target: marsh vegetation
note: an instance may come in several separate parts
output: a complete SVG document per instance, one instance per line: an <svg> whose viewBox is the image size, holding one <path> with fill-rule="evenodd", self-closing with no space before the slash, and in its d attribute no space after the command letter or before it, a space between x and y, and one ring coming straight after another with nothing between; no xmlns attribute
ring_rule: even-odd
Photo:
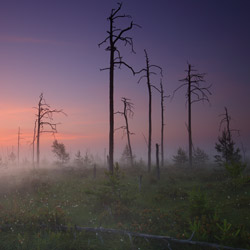
<svg viewBox="0 0 250 250"><path fill-rule="evenodd" d="M243 174L234 178L223 168L197 168L191 172L187 167L175 166L169 166L161 169L161 179L157 181L155 168L149 175L145 166L136 165L132 168L122 168L115 164L113 176L103 168L97 166L95 174L92 168L59 167L24 170L20 172L5 173L0 182L0 221L1 225L0 242L0 249L165 249L169 245L174 249L207 249L203 247L183 245L176 242L168 242L164 240L148 239L121 234L116 234L104 232L78 231L75 226L95 228L109 228L147 234L168 236L178 239L188 239L192 236L192 241L199 241L210 242L237 247L249 248L250 230L250 218L249 214L250 204L250 169L245 169ZM143 176L140 190L139 187L139 176Z"/></svg>

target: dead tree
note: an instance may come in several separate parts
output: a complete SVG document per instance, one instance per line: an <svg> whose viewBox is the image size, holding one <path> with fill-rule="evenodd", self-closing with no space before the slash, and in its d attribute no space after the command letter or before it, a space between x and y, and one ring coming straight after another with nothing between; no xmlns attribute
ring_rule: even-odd
<svg viewBox="0 0 250 250"><path fill-rule="evenodd" d="M164 99L169 97L170 96L165 96L164 93L163 85L162 84L162 79L160 82L160 88L159 90L156 86L152 85L152 87L153 87L160 93L161 97L161 167L163 167L164 163L164 125L165 127L164 120L164 108L165 110L164 103Z"/></svg>
<svg viewBox="0 0 250 250"><path fill-rule="evenodd" d="M107 31L108 35L102 42L98 44L99 47L105 43L109 43L105 50L110 52L110 64L108 68L104 68L100 70L109 70L109 126L110 124L109 133L109 170L112 175L113 173L113 169L114 157L113 159L114 151L114 71L116 66L120 67L123 65L132 71L133 74L136 74L132 67L125 62L122 57L119 49L118 48L118 43L123 42L125 46L128 45L130 46L133 53L134 53L133 42L133 38L125 35L128 31L132 30L134 26L138 26L131 21L129 26L125 28L117 28L114 23L119 19L126 18L131 18L131 16L123 14L119 14L122 7L122 3L118 3L118 7L116 9L112 9L110 15L107 19L109 22L109 30Z"/></svg>
<svg viewBox="0 0 250 250"><path fill-rule="evenodd" d="M128 117L133 117L134 113L133 108L134 110L134 104L128 98L122 97L121 101L123 102L124 106L123 112L121 112L119 111L114 114L119 114L123 116L125 120L125 126L121 126L121 127L117 129L123 129L127 136L128 145L129 153L130 163L132 167L133 165L133 156L131 144L130 135L132 135L135 133L130 132L129 128Z"/></svg>
<svg viewBox="0 0 250 250"><path fill-rule="evenodd" d="M218 137L218 141L215 146L216 151L220 154L219 155L215 155L215 159L218 164L220 165L236 163L240 162L242 157L240 153L240 149L237 147L235 147L235 143L233 139L232 132L237 132L239 136L240 135L240 131L236 129L232 129L230 124L231 122L231 117L228 113L228 111L226 107L225 108L225 113L220 115L221 119L219 127L219 132L221 129L223 124L225 124L225 126L222 132L222 135Z"/></svg>
<svg viewBox="0 0 250 250"><path fill-rule="evenodd" d="M197 73L197 72L192 65L188 63L188 70L184 71L187 72L187 76L183 79L179 80L180 82L184 82L176 89L175 89L174 93L180 89L184 87L187 88L186 96L187 100L186 104L188 105L188 123L187 128L188 132L189 150L189 167L192 167L192 160L193 156L192 149L193 151L192 130L192 112L191 114L192 108L191 110L192 106L193 103L203 101L201 102L206 102L210 103L208 96L211 95L210 89L212 85L206 86L202 86L205 82L204 77L205 79L205 73Z"/></svg>
<svg viewBox="0 0 250 250"><path fill-rule="evenodd" d="M160 180L160 173L159 158L159 144L156 143L156 162L157 176L157 180Z"/></svg>
<svg viewBox="0 0 250 250"><path fill-rule="evenodd" d="M142 76L141 76L138 82L139 84L142 79L146 78L146 82L148 90L149 103L148 110L149 117L148 134L148 139L147 143L148 149L148 172L152 171L151 170L151 152L152 134L152 92L151 87L153 86L151 83L151 75L156 75L156 73L150 70L153 68L158 68L160 71L161 77L162 75L162 68L156 65L154 65L150 64L148 56L147 51L144 49L146 61L146 67L139 71L138 73L144 72L146 74Z"/></svg>
<svg viewBox="0 0 250 250"><path fill-rule="evenodd" d="M33 139L31 144L32 146L32 165L34 169L35 166L35 147L36 133L37 119L35 121L33 135Z"/></svg>
<svg viewBox="0 0 250 250"><path fill-rule="evenodd" d="M53 115L56 113L61 113L65 115L67 115L62 111L64 110L51 109L50 105L46 103L46 102L43 96L43 94L42 92L39 98L38 107L34 109L37 109L37 120L36 118L37 124L37 130L36 134L37 144L37 167L39 167L40 159L40 135L43 133L50 133L54 135L56 132L57 134L57 127L58 123L54 123L53 120Z"/></svg>
<svg viewBox="0 0 250 250"><path fill-rule="evenodd" d="M18 150L17 154L18 166L19 168L20 162L20 138L21 140L20 135L21 135L20 131L20 127L18 127L18 144L17 148Z"/></svg>

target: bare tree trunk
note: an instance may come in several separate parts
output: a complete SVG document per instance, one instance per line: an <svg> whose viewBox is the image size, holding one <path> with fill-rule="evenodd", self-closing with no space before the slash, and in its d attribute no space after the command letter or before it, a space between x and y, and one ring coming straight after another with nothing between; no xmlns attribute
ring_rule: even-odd
<svg viewBox="0 0 250 250"><path fill-rule="evenodd" d="M112 28L113 23L111 21L110 23L110 32L111 30L110 43L111 47L110 54L110 77L109 96L109 119L110 117L109 126L110 124L109 133L109 163L108 161L109 166L109 170L111 174L113 174L114 158L113 160L114 150L114 51L113 36L112 31L113 33L113 26Z"/></svg>
<svg viewBox="0 0 250 250"><path fill-rule="evenodd" d="M160 173L159 158L159 144L156 144L156 161L157 175L157 180L160 180Z"/></svg>
<svg viewBox="0 0 250 250"><path fill-rule="evenodd" d="M36 132L36 128L37 120L35 120L34 129L33 137L32 146L32 165L34 169L35 166L35 146Z"/></svg>
<svg viewBox="0 0 250 250"><path fill-rule="evenodd" d="M162 82L161 80L160 84L161 102L161 165L163 168L164 164L164 124L165 126L164 121L164 98L168 97L166 96L164 96L164 92Z"/></svg>
<svg viewBox="0 0 250 250"><path fill-rule="evenodd" d="M122 41L131 46L133 52L134 52L133 47L133 42L132 37L124 36L124 32L125 33L133 28L133 26L138 26L131 21L130 26L124 29L120 29L114 26L114 21L120 18L132 18L128 15L119 15L118 13L122 7L122 3L118 3L118 9L112 9L109 17L108 18L109 24L109 29L107 32L109 35L98 45L100 46L108 41L109 41L109 46L105 49L110 52L110 62L109 67L101 70L109 70L109 121L110 125L109 130L109 159L108 164L110 173L113 174L114 162L114 73L115 65L120 65L118 66L124 65L128 68L135 74L134 69L122 60L121 54L119 50L116 45L117 41Z"/></svg>
<svg viewBox="0 0 250 250"><path fill-rule="evenodd" d="M18 129L18 150L17 154L18 162L18 168L20 164L20 126Z"/></svg>
<svg viewBox="0 0 250 250"><path fill-rule="evenodd" d="M124 117L125 121L125 126L120 127L125 130L126 130L127 137L129 154L130 162L131 166L133 166L133 156L131 143L130 136L132 134L129 129L128 116L131 117L133 117L134 113L133 111L134 105L132 102L129 101L131 100L124 97L122 97L121 101L123 102L124 106L123 112L116 112L116 114L120 114Z"/></svg>
<svg viewBox="0 0 250 250"><path fill-rule="evenodd" d="M146 50L143 51L145 51L146 61L146 74L147 80L148 92L149 104L149 108L148 112L149 112L148 136L148 172L152 171L151 170L151 152L152 134L152 93L151 89L150 76L149 61L148 56Z"/></svg>
<svg viewBox="0 0 250 250"><path fill-rule="evenodd" d="M191 66L189 63L188 68L188 127L189 143L189 167L192 168L192 160L193 156L192 151L193 146L192 139L191 121L191 106L192 102L191 97Z"/></svg>
<svg viewBox="0 0 250 250"><path fill-rule="evenodd" d="M161 164L162 168L164 164L164 125L165 127L164 120L164 98L170 97L168 96L164 96L164 91L162 83L162 79L161 78L160 85L160 89L159 89L154 85L151 86L154 88L160 93L161 97Z"/></svg>
<svg viewBox="0 0 250 250"><path fill-rule="evenodd" d="M230 141L232 139L231 136L230 121L230 120L227 109L225 106L225 110L226 114L225 112L225 117L227 129L227 131L229 139Z"/></svg>
<svg viewBox="0 0 250 250"><path fill-rule="evenodd" d="M184 70L187 72L187 76L183 79L182 79L178 81L184 82L176 89L175 89L174 93L183 87L187 87L186 98L187 98L188 112L188 126L187 124L189 147L189 167L191 168L193 164L193 153L192 128L192 112L191 108L193 103L202 101L203 102L205 101L209 103L209 100L208 95L211 95L210 89L211 85L207 86L200 86L205 83L204 76L205 78L205 73L198 73L194 70L192 65L188 63L188 70ZM192 97L193 94L193 99Z"/></svg>
<svg viewBox="0 0 250 250"><path fill-rule="evenodd" d="M161 103L161 165L163 168L164 164L164 111L163 100Z"/></svg>
<svg viewBox="0 0 250 250"><path fill-rule="evenodd" d="M133 156L131 144L130 139L130 133L128 125L128 119L126 114L125 117L126 127L127 133L128 147L129 148L130 160L131 166L133 166Z"/></svg>
<svg viewBox="0 0 250 250"><path fill-rule="evenodd" d="M41 93L39 101L37 110L38 112L36 116L37 116L36 123L37 121L37 136L36 134L37 140L37 167L39 167L40 161L40 137L41 133L50 133L54 134L57 133L57 123L53 123L51 122L53 119L53 114L56 113L64 113L62 114L67 115L62 111L64 110L51 109L50 105L47 104L44 99L43 94L44 93ZM45 128L48 128L46 131ZM34 134L35 137L35 132ZM35 141L34 139L33 142ZM35 131L35 127L34 130Z"/></svg>
<svg viewBox="0 0 250 250"><path fill-rule="evenodd" d="M37 167L39 167L40 161L40 136L41 120L41 108L43 96L43 94L41 94L40 97L38 105L37 123Z"/></svg>
<svg viewBox="0 0 250 250"><path fill-rule="evenodd" d="M151 87L153 86L155 86L151 84L150 77L151 74L156 74L155 72L149 71L153 68L157 68L161 71L160 72L162 76L162 68L156 65L151 65L149 62L147 51L144 49L146 60L146 67L139 71L138 73L145 72L145 75L141 76L138 82L138 83L144 78L146 78L146 82L148 89L148 95L149 105L148 112L149 116L148 131L148 140L147 144L148 148L148 172L152 171L151 170L151 152L152 134L152 92Z"/></svg>

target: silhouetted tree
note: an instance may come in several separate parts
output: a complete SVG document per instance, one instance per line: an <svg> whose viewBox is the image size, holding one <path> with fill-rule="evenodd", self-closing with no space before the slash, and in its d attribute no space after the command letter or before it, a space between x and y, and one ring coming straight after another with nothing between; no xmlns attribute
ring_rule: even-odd
<svg viewBox="0 0 250 250"><path fill-rule="evenodd" d="M131 144L130 138L130 134L131 135L135 133L130 132L129 128L128 117L133 117L134 113L133 108L134 110L134 105L131 101L130 103L130 99L123 97L122 97L121 101L122 101L124 105L123 112L118 111L116 114L120 114L124 117L125 121L125 126L122 126L118 129L123 129L125 132L127 136L127 143L130 161L131 166L133 166L133 156Z"/></svg>
<svg viewBox="0 0 250 250"><path fill-rule="evenodd" d="M240 150L239 148L235 148L235 142L233 141L232 134L233 131L237 131L239 130L231 129L230 126L231 117L229 116L227 108L225 106L225 112L226 113L219 115L223 117L220 123L219 129L220 131L222 126L225 122L226 124L222 132L222 135L218 137L218 143L216 143L215 148L219 155L215 155L215 159L218 164L221 165L236 163L240 162L241 160Z"/></svg>
<svg viewBox="0 0 250 250"><path fill-rule="evenodd" d="M17 151L17 163L19 168L20 160L20 142L21 138L20 135L21 135L20 131L20 127L18 127L18 136Z"/></svg>
<svg viewBox="0 0 250 250"><path fill-rule="evenodd" d="M198 146L194 151L193 162L194 166L204 166L208 163L209 157L205 152L205 151L201 149Z"/></svg>
<svg viewBox="0 0 250 250"><path fill-rule="evenodd" d="M57 127L58 123L53 123L53 115L56 113L61 113L65 115L67 115L62 111L64 110L51 109L50 105L46 103L46 102L43 96L43 94L42 92L39 98L38 107L34 109L37 109L37 120L36 118L37 124L37 131L36 135L37 141L37 167L39 167L40 159L40 137L41 133L50 133L54 134L57 133Z"/></svg>
<svg viewBox="0 0 250 250"><path fill-rule="evenodd" d="M162 68L156 65L154 65L150 64L148 55L146 50L144 49L146 61L146 67L139 71L138 73L144 72L146 74L142 76L141 76L138 82L139 83L142 79L146 78L146 82L148 90L149 102L149 108L148 112L149 116L148 135L148 139L147 143L148 149L148 172L152 171L151 170L151 152L152 134L152 93L151 86L152 88L151 79L151 75L155 75L156 73L152 71L151 72L152 68L158 68L160 71L161 76L162 74Z"/></svg>
<svg viewBox="0 0 250 250"><path fill-rule="evenodd" d="M119 49L118 48L118 42L124 42L125 46L130 44L133 54L134 52L133 43L133 39L125 34L135 26L138 26L131 21L129 26L125 28L117 28L114 24L118 19L125 18L131 18L131 16L123 14L123 15L119 14L122 7L122 3L118 3L118 7L116 9L112 9L109 17L107 18L109 22L109 30L107 31L108 35L99 45L100 46L108 41L108 47L105 49L110 52L110 64L108 68L100 69L103 70L109 70L109 122L110 126L109 133L109 170L112 175L113 173L114 161L113 157L114 151L114 70L117 65L119 68L123 65L132 71L133 75L135 72L132 67L125 62L122 57Z"/></svg>
<svg viewBox="0 0 250 250"><path fill-rule="evenodd" d="M128 145L126 144L121 156L120 161L120 163L126 165L126 166L130 164L131 163L130 152Z"/></svg>
<svg viewBox="0 0 250 250"><path fill-rule="evenodd" d="M8 160L12 163L10 164L14 164L15 160L16 160L16 156L14 152L13 152L13 148L12 151L9 155L8 158Z"/></svg>
<svg viewBox="0 0 250 250"><path fill-rule="evenodd" d="M85 167L89 167L93 162L94 161L93 157L94 156L88 153L90 152L86 151L83 159L83 163Z"/></svg>
<svg viewBox="0 0 250 250"><path fill-rule="evenodd" d="M159 158L159 144L156 144L156 164L157 176L157 180L160 180L160 173Z"/></svg>
<svg viewBox="0 0 250 250"><path fill-rule="evenodd" d="M35 167L35 147L36 133L37 119L36 119L34 124L33 137L32 144L31 142L32 148L32 166Z"/></svg>
<svg viewBox="0 0 250 250"><path fill-rule="evenodd" d="M74 163L77 167L82 168L84 164L84 159L81 154L80 149L75 155Z"/></svg>
<svg viewBox="0 0 250 250"><path fill-rule="evenodd" d="M69 155L70 154L66 152L65 145L62 143L58 143L57 139L56 141L55 139L52 145L52 151L61 163L62 165L68 162L70 158Z"/></svg>
<svg viewBox="0 0 250 250"><path fill-rule="evenodd" d="M173 161L176 166L185 166L187 164L188 160L187 154L180 146L177 151L177 154L173 156Z"/></svg>
<svg viewBox="0 0 250 250"><path fill-rule="evenodd" d="M164 120L164 99L170 96L164 96L164 91L162 83L162 79L161 78L160 84L160 88L159 90L156 86L152 85L152 87L153 87L160 93L161 97L161 165L163 168L164 162L164 125L165 127Z"/></svg>
<svg viewBox="0 0 250 250"><path fill-rule="evenodd" d="M203 102L207 101L206 102L210 103L208 96L211 95L210 89L212 85L206 86L202 85L205 83L204 76L205 78L205 73L197 73L197 72L192 65L188 63L188 70L184 71L187 72L187 76L179 81L184 82L176 89L175 89L174 93L183 87L187 88L186 96L187 100L188 108L188 123L187 128L188 132L189 144L189 167L192 167L192 161L193 155L192 151L193 147L192 134L192 112L191 114L192 109L191 108L193 103L202 101Z"/></svg>

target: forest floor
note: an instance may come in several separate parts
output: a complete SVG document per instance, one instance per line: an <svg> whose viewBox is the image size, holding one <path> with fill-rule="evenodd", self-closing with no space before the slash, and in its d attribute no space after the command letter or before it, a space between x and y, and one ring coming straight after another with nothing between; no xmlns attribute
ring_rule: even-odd
<svg viewBox="0 0 250 250"><path fill-rule="evenodd" d="M227 246L250 249L250 169L245 169L243 176L236 179L230 179L224 169L200 168L192 169L169 166L161 170L160 180L157 180L155 169L149 174L141 167L116 169L114 176L109 176L104 169L98 167L94 178L93 169L56 168L50 169L23 170L18 173L6 173L0 177L0 249L41 249L141 249L213 249L208 246L186 245L164 240L137 237L130 234L84 231L78 232L76 226L96 228L110 228L130 232L169 236L179 240L188 239L192 236L192 241L198 241L214 243ZM141 187L139 187L139 175L142 175ZM61 225L65 226L63 231Z"/></svg>

